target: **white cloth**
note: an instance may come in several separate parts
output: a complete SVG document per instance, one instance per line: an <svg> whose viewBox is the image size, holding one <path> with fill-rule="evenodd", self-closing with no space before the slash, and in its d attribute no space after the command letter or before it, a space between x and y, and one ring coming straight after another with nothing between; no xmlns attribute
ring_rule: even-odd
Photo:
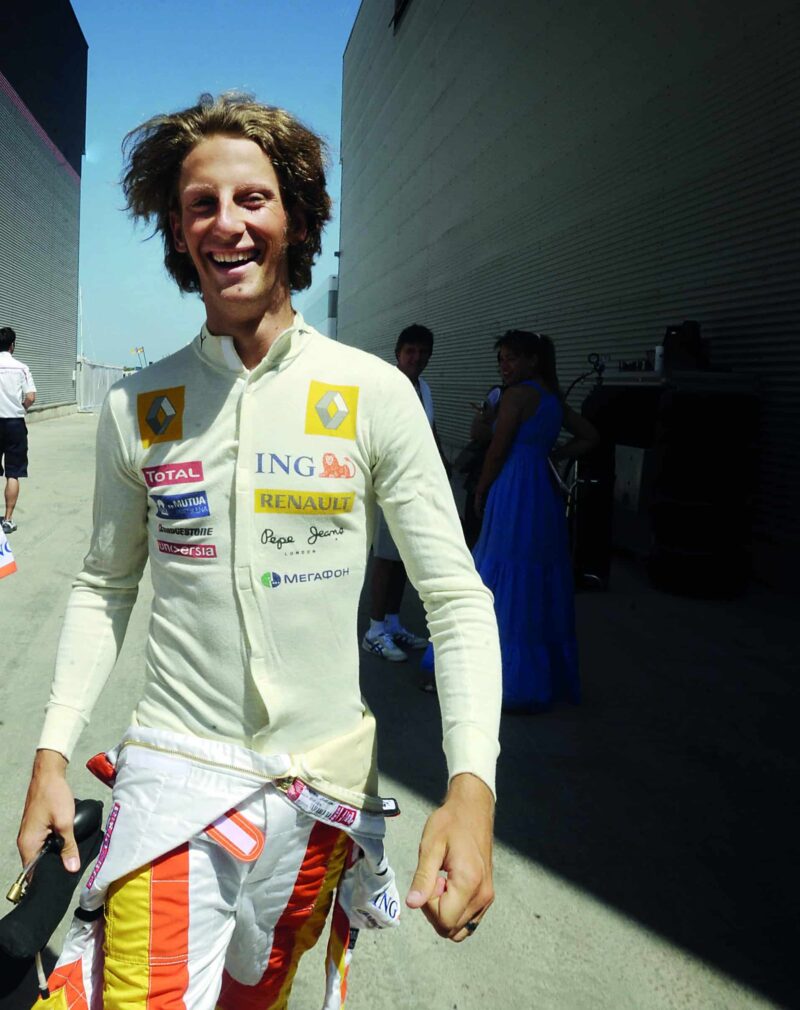
<svg viewBox="0 0 800 1010"><path fill-rule="evenodd" d="M379 508L377 512L375 531L373 541L373 552L376 557L392 561L402 561L400 552L392 536L382 510ZM432 428L434 424L434 407L431 388L421 376L417 378L418 388L418 394L427 418Z"/></svg>
<svg viewBox="0 0 800 1010"><path fill-rule="evenodd" d="M0 530L0 578L9 576L17 571L16 564L11 546L1 527Z"/></svg>
<svg viewBox="0 0 800 1010"><path fill-rule="evenodd" d="M185 929L187 962L184 971L174 979L174 998L194 1010L214 1010L224 969L237 984L256 987L271 965L274 944L294 946L275 930L290 902L318 823L336 830L316 838L323 851L345 832L355 845L338 884L332 934L342 913L350 929L395 927L399 924L400 904L394 874L384 855L384 818L343 806L285 776L290 764L288 754L265 758L233 745L131 726L121 744L106 756L116 772L104 839L96 863L81 893L80 905L50 983L55 991L67 981L69 992L79 992L89 1010L102 1010L104 956L126 962L131 955L129 938L116 939L114 902L108 903L109 886L185 845L186 898L168 905L176 930ZM326 964L326 992L323 1010L336 1010L341 1004L349 958L341 951ZM149 916L156 917L159 892L151 880ZM170 951L159 948L151 951L152 964L163 963ZM296 925L298 943L303 946L304 917ZM104 906L108 925L92 914ZM112 986L114 1007L122 993Z"/></svg>
<svg viewBox="0 0 800 1010"><path fill-rule="evenodd" d="M425 604L436 649L444 748L450 775L472 771L493 789L500 711L500 655L492 598L478 576L464 541L450 488L419 397L404 374L371 355L323 337L298 317L251 372L240 363L231 338L214 336L206 329L186 348L113 386L99 420L93 537L67 608L41 746L69 755L114 664L148 557L154 590L143 696L132 717L136 724L232 742L264 755L290 754L293 772L321 791L372 810L377 784L373 717L360 696L357 611L377 503L382 506L413 583Z"/></svg>
<svg viewBox="0 0 800 1010"><path fill-rule="evenodd" d="M431 427L433 427L435 418L434 415L434 407L432 393L429 385L423 377L419 375L418 379L420 399Z"/></svg>
<svg viewBox="0 0 800 1010"><path fill-rule="evenodd" d="M90 911L103 906L109 884L170 851L213 823L226 811L239 806L269 783L283 802L321 822L337 827L349 834L364 852L369 866L377 872L387 870L383 844L385 823L383 815L346 807L329 798L299 786L290 772L290 756L281 754L263 757L239 746L165 731L132 726L127 730L120 745L107 754L116 771L111 801L118 809L95 866L80 895L81 907ZM384 804L390 813L397 811L395 801L385 800ZM394 882L394 875L389 871L385 883ZM364 901L362 894L353 904Z"/></svg>
<svg viewBox="0 0 800 1010"><path fill-rule="evenodd" d="M27 365L12 356L10 352L0 352L0 418L23 418L26 412L23 403L23 399L26 394L36 391L30 370Z"/></svg>

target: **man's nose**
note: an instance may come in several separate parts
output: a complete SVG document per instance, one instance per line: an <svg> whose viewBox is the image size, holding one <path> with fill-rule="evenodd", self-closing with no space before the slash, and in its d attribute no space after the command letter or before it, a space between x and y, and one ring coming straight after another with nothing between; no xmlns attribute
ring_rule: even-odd
<svg viewBox="0 0 800 1010"><path fill-rule="evenodd" d="M243 216L242 209L238 206L234 200L227 200L221 199L218 203L214 224L216 232L223 235L240 234L243 229Z"/></svg>

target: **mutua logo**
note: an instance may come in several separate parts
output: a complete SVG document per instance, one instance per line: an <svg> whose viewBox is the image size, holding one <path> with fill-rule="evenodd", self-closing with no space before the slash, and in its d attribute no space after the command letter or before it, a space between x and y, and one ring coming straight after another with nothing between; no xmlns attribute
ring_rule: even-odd
<svg viewBox="0 0 800 1010"><path fill-rule="evenodd" d="M150 487L195 483L204 480L204 474L202 461L196 461L178 462L146 467L142 467L145 483Z"/></svg>
<svg viewBox="0 0 800 1010"><path fill-rule="evenodd" d="M319 477L323 478L348 479L355 476L356 466L351 458L345 455L340 460L334 452L323 453L321 467L312 456L261 452L256 452L256 473L274 475L278 474L293 475L305 478Z"/></svg>
<svg viewBox="0 0 800 1010"><path fill-rule="evenodd" d="M156 515L163 519L173 519L206 517L210 515L207 493L204 490L180 495L150 495L156 504Z"/></svg>

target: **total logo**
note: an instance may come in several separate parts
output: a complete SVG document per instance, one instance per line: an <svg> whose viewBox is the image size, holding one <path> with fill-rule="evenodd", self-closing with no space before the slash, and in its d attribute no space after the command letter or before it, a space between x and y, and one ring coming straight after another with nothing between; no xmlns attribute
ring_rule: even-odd
<svg viewBox="0 0 800 1010"><path fill-rule="evenodd" d="M321 456L321 464L311 456L260 452L256 453L256 473L274 475L278 474L293 475L305 478L322 478L349 479L355 476L357 466L349 456L338 457L335 453L328 451Z"/></svg>
<svg viewBox="0 0 800 1010"><path fill-rule="evenodd" d="M260 580L264 588L275 589L283 585L303 584L334 579L338 579L349 576L349 568L340 568L314 572L294 573L281 575L275 572L268 571L263 573Z"/></svg>
<svg viewBox="0 0 800 1010"><path fill-rule="evenodd" d="M176 485L199 482L205 480L202 461L194 460L193 461L179 462L142 467L143 476L148 487L157 487L169 485Z"/></svg>

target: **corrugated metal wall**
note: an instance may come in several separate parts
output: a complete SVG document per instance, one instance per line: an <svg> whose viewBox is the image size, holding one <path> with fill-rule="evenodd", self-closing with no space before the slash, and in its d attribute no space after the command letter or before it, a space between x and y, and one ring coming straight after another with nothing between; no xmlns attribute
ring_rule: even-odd
<svg viewBox="0 0 800 1010"><path fill-rule="evenodd" d="M37 388L37 406L76 402L74 375L77 347L80 181L72 168L46 138L6 80L0 76L0 130L3 152L0 162L0 325L10 325L17 333L17 356L30 366Z"/></svg>
<svg viewBox="0 0 800 1010"><path fill-rule="evenodd" d="M466 406L495 380L492 340L511 325L541 329L555 338L563 384L580 373L591 350L616 359L638 357L662 339L666 325L696 318L711 341L713 364L760 375L764 399L756 536L800 550L796 509L800 477L795 441L800 382L798 217L800 133L800 17L797 5L769 0L758 5L710 0L584 2L428 0L412 3L395 33L390 0L363 2L344 58L339 338L390 358L396 333L411 321L425 322L435 331L437 349L426 374L435 392L441 435L452 445L463 444L471 414Z"/></svg>

